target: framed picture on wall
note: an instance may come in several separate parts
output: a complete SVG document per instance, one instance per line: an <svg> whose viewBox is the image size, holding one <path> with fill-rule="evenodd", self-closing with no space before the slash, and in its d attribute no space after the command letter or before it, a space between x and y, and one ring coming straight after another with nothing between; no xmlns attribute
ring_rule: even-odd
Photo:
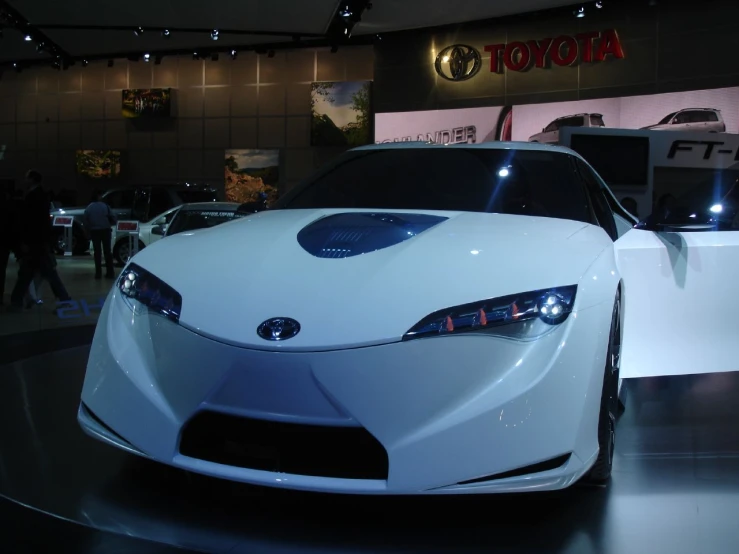
<svg viewBox="0 0 739 554"><path fill-rule="evenodd" d="M166 118L171 116L171 89L127 89L122 91L122 115L126 118Z"/></svg>
<svg viewBox="0 0 739 554"><path fill-rule="evenodd" d="M94 179L103 178L115 178L121 175L121 151L99 150L78 150L76 153L76 169L78 174Z"/></svg>
<svg viewBox="0 0 739 554"><path fill-rule="evenodd" d="M276 149L231 149L225 151L225 191L226 201L242 203L255 202L259 199L260 192L264 194L268 203L274 202L278 198L279 168L279 157L280 151Z"/></svg>
<svg viewBox="0 0 739 554"><path fill-rule="evenodd" d="M311 97L311 146L342 146L353 147L373 143L371 99L371 81L354 81L350 82L312 82Z"/></svg>

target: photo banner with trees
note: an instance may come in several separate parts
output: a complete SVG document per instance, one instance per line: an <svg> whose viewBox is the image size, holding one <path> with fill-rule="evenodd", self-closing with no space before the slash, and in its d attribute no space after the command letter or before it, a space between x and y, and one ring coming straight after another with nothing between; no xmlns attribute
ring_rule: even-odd
<svg viewBox="0 0 739 554"><path fill-rule="evenodd" d="M373 121L371 105L371 81L360 81L358 82L312 82L311 99L311 146L355 147L373 143Z"/></svg>

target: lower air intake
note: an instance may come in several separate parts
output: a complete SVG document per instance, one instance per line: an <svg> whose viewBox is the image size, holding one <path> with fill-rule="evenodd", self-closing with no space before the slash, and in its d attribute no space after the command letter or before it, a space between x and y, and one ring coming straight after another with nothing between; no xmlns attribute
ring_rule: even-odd
<svg viewBox="0 0 739 554"><path fill-rule="evenodd" d="M315 426L250 419L212 412L200 412L185 425L180 444L180 453L185 456L226 465L268 471L299 475L353 479L386 480L388 475L388 458L385 448L364 428Z"/></svg>

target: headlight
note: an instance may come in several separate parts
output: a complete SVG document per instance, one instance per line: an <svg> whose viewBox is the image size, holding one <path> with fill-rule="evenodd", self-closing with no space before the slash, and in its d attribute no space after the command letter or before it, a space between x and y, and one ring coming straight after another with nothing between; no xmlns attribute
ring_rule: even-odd
<svg viewBox="0 0 739 554"><path fill-rule="evenodd" d="M575 300L577 285L534 291L467 304L437 311L429 315L416 324L404 335L403 340L466 333L479 333L521 340L531 340L546 334L565 321L571 312Z"/></svg>
<svg viewBox="0 0 739 554"><path fill-rule="evenodd" d="M117 286L123 297L129 301L134 301L146 307L149 311L163 316L178 323L182 305L182 297L177 291L152 274L135 264L129 264L118 279Z"/></svg>

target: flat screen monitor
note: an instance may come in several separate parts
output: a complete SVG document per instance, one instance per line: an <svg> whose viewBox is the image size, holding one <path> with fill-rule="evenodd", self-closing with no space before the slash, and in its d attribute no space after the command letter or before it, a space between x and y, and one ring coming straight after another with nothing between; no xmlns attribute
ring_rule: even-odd
<svg viewBox="0 0 739 554"><path fill-rule="evenodd" d="M570 147L586 159L605 181L610 186L636 186L647 187L649 178L649 158L650 146L648 137L607 135L578 134L572 133Z"/></svg>

